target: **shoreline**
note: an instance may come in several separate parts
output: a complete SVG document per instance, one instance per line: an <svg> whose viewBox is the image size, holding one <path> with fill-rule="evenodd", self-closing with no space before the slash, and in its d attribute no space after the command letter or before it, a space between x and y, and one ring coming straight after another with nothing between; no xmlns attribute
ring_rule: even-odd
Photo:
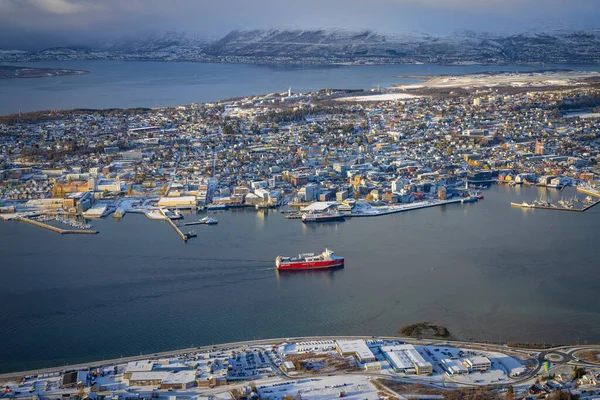
<svg viewBox="0 0 600 400"><path fill-rule="evenodd" d="M0 79L24 79L35 78L54 77L63 76L84 75L92 73L86 70L78 70L66 68L43 68L24 66L4 65L0 65Z"/></svg>
<svg viewBox="0 0 600 400"><path fill-rule="evenodd" d="M599 346L594 344L584 345L574 345L560 344L545 348L529 347L512 347L504 343L483 342L463 340L436 338L431 339L400 336L347 335L336 335L332 336L298 336L283 338L274 338L250 340L223 343L176 349L116 358L99 360L59 366L44 367L35 369L0 373L0 382L29 375L48 374L86 368L92 368L126 363L130 361L135 361L175 356L187 353L211 350L216 350L234 347L248 347L255 346L276 345L287 342L323 340L371 340L375 338L386 340L399 340L404 342L417 344L422 343L438 343L458 345L496 347L515 351L534 352L549 352L555 349L560 349L569 347L588 348L595 348Z"/></svg>

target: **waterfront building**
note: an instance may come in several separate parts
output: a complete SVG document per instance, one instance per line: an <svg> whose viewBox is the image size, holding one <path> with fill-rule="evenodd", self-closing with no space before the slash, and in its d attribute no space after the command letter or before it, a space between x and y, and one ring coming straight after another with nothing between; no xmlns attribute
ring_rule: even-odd
<svg viewBox="0 0 600 400"><path fill-rule="evenodd" d="M142 362L129 367L133 363L129 363L124 376L130 386L158 386L162 389L185 389L196 385L196 372L192 370L176 370L154 369L155 365L150 362ZM150 366L150 370L146 369Z"/></svg>
<svg viewBox="0 0 600 400"><path fill-rule="evenodd" d="M413 345L405 344L407 345L385 346L381 347L381 350L395 372L410 374L425 375L430 375L433 371L432 364L425 360Z"/></svg>
<svg viewBox="0 0 600 400"><path fill-rule="evenodd" d="M67 372L63 375L60 385L61 388L66 389L84 386L87 386L88 373L84 371L73 371Z"/></svg>
<svg viewBox="0 0 600 400"><path fill-rule="evenodd" d="M345 356L354 356L362 363L367 363L376 361L376 358L373 353L364 340L340 340L336 342L335 349L340 355Z"/></svg>
<svg viewBox="0 0 600 400"><path fill-rule="evenodd" d="M196 208L197 204L196 197L194 196L182 196L178 197L162 197L158 202L158 206L161 207L173 208L182 209L191 209Z"/></svg>

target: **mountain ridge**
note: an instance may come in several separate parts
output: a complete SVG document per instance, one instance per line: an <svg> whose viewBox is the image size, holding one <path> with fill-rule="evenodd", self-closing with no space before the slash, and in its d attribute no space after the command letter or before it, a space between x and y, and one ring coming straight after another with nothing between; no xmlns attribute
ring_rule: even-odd
<svg viewBox="0 0 600 400"><path fill-rule="evenodd" d="M580 30L531 30L515 34L497 34L466 31L444 36L436 36L421 32L411 32L399 34L383 34L372 30L324 29L256 29L252 30L233 30L218 40L209 40L192 34L177 32L154 33L142 36L124 38L100 44L50 48L36 51L11 50L0 50L0 62L107 59L177 61L224 62L283 64L372 63L596 63L600 63L600 29Z"/></svg>

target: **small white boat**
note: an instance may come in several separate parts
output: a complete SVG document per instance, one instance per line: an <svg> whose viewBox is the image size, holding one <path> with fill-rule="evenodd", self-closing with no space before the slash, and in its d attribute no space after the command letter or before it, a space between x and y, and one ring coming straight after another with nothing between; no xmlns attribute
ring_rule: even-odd
<svg viewBox="0 0 600 400"><path fill-rule="evenodd" d="M199 220L200 223L208 225L214 225L218 223L218 220L215 218L207 216L205 216Z"/></svg>

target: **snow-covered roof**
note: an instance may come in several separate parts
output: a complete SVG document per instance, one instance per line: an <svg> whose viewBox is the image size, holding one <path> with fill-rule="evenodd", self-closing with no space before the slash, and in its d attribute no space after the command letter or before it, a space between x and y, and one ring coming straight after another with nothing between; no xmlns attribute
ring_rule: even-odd
<svg viewBox="0 0 600 400"><path fill-rule="evenodd" d="M387 346L381 347L381 350L386 353L390 361L396 369L405 369L412 368L416 366L423 367L431 366L431 363L427 362L418 352L413 345L398 345L394 346Z"/></svg>
<svg viewBox="0 0 600 400"><path fill-rule="evenodd" d="M482 356L475 356L470 358L469 358L465 361L468 363L472 366L476 365L489 364L492 362L486 357Z"/></svg>
<svg viewBox="0 0 600 400"><path fill-rule="evenodd" d="M183 384L195 381L196 375L195 371L188 371L170 372L166 378L161 382L164 384L178 384L182 383Z"/></svg>
<svg viewBox="0 0 600 400"><path fill-rule="evenodd" d="M321 212L326 210L336 204L336 202L315 202L303 208L302 211L307 212Z"/></svg>
<svg viewBox="0 0 600 400"><path fill-rule="evenodd" d="M449 371L450 373L455 374L465 373L468 372L467 368L460 361L456 359L455 359L446 358L442 360L442 362L446 367Z"/></svg>
<svg viewBox="0 0 600 400"><path fill-rule="evenodd" d="M354 354L361 360L373 360L374 356L372 352L366 344L364 340L340 340L336 342L338 348L342 354Z"/></svg>
<svg viewBox="0 0 600 400"><path fill-rule="evenodd" d="M133 361L128 363L125 370L125 373L144 372L152 371L154 364L154 362L149 360L146 360L142 361Z"/></svg>

